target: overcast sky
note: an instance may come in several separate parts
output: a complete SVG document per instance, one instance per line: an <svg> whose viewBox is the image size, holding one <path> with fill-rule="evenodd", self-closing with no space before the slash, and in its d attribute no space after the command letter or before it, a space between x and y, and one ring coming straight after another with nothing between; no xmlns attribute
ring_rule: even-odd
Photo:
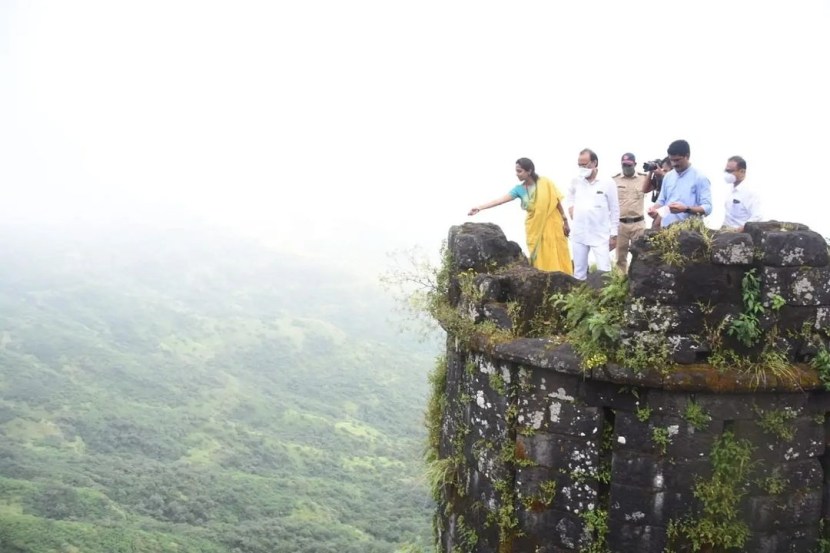
<svg viewBox="0 0 830 553"><path fill-rule="evenodd" d="M735 153L748 159L748 180L763 193L767 218L805 222L826 236L830 233L823 159L829 151L828 71L830 0L568 2L354 1L15 1L3 0L0 7L0 216L5 221L93 223L108 220L170 224L202 221L261 238L282 249L342 257L352 251L373 255L418 244L436 248L451 225L470 220L495 222L524 247L523 213L516 202L467 218L468 208L504 194L515 182L514 161L527 156L563 189L575 173L578 150L589 146L599 153L601 173L616 174L622 152L633 151L639 162L664 156L669 142L681 137L691 142L692 162L711 178L718 207L709 224L720 225L724 160Z"/></svg>

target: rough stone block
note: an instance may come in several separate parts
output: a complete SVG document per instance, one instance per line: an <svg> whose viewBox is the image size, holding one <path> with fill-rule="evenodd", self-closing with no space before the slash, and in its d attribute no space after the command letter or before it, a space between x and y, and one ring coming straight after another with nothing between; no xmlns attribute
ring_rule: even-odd
<svg viewBox="0 0 830 553"><path fill-rule="evenodd" d="M786 421L782 426L784 432L792 432L792 438L784 437L781 431L762 428L758 421L739 420L732 423L731 427L737 438L748 439L755 447L753 457L762 462L776 464L798 460L803 460L822 455L825 450L824 424L815 421L812 417L799 417L793 420Z"/></svg>
<svg viewBox="0 0 830 553"><path fill-rule="evenodd" d="M711 464L708 459L704 459L681 461L670 461L660 457L626 450L618 450L613 453L612 466L612 482L635 487L657 491L687 491L693 489L698 478L708 478L712 471Z"/></svg>
<svg viewBox="0 0 830 553"><path fill-rule="evenodd" d="M809 230L787 230L783 231L769 231L762 233L760 247L762 251L762 256L760 260L763 264L771 266L813 266L820 267L828 264L827 244L822 236L816 232Z"/></svg>
<svg viewBox="0 0 830 553"><path fill-rule="evenodd" d="M558 415L562 408L561 404L577 402L577 398L580 382L577 376L562 374L546 370L520 368L517 375L520 392L517 400L518 414L517 420L519 429L531 430L549 430L552 423L564 422L564 418ZM552 407L553 402L560 403L557 407Z"/></svg>
<svg viewBox="0 0 830 553"><path fill-rule="evenodd" d="M465 504L465 508L459 512L450 514L443 527L448 529L442 536L443 551L458 551L464 542L465 536L463 536L459 516L463 516L463 522L465 529L474 529L477 539L475 551L479 553L498 553L500 543L497 525L487 524L487 509L473 509L470 504Z"/></svg>
<svg viewBox="0 0 830 553"><path fill-rule="evenodd" d="M658 387L662 385L663 376L658 368L639 370L635 370L613 363L608 363L603 366L594 367L591 372L592 379L621 384L648 387Z"/></svg>
<svg viewBox="0 0 830 553"><path fill-rule="evenodd" d="M801 223L774 221L752 222L745 223L744 232L751 236L756 247L760 250L764 242L764 235L770 232L780 232L785 229L789 231L795 231L810 230L808 226Z"/></svg>
<svg viewBox="0 0 830 553"><path fill-rule="evenodd" d="M826 392L822 390L818 390L804 395L808 396L804 413L805 415L814 417L818 415L827 415L830 411L830 392Z"/></svg>
<svg viewBox="0 0 830 553"><path fill-rule="evenodd" d="M738 317L744 311L741 303L724 303L704 302L711 306L711 311L703 314L704 322L704 326L713 329Z"/></svg>
<svg viewBox="0 0 830 553"><path fill-rule="evenodd" d="M474 469L469 471L468 476L468 481L465 488L467 498L472 502L479 502L483 505L488 505L495 504L498 499L498 495L493 486L492 480L482 473Z"/></svg>
<svg viewBox="0 0 830 553"><path fill-rule="evenodd" d="M553 432L558 434L582 438L597 437L601 434L603 422L603 414L600 408L574 403L572 396L553 390L544 395L545 408L541 409L535 408L529 410L523 398L519 398L519 410L517 422L520 429L524 428L533 431Z"/></svg>
<svg viewBox="0 0 830 553"><path fill-rule="evenodd" d="M563 373L581 375L585 372L581 369L581 362L578 356L570 344L556 345L553 341L542 338L520 338L510 342L497 345L493 353L494 357L523 365L528 365L544 369L548 369Z"/></svg>
<svg viewBox="0 0 830 553"><path fill-rule="evenodd" d="M567 473L580 472L587 474L592 474L598 465L598 445L597 440L586 439L582 440L544 433L537 433L530 436L518 435L516 439L516 458L529 460L539 466L564 470Z"/></svg>
<svg viewBox="0 0 830 553"><path fill-rule="evenodd" d="M522 391L522 395L528 398L546 398L550 392L557 392L561 399L569 401L575 401L578 394L578 390L583 378L579 376L533 367L520 366L518 372L518 384Z"/></svg>
<svg viewBox="0 0 830 553"><path fill-rule="evenodd" d="M652 415L647 422L641 422L634 414L617 412L615 425L614 446L615 450L630 450L655 455L662 455L674 460L707 459L716 438L721 434L723 423L714 419L705 430L697 430L685 420L674 417ZM664 438L667 443L660 443Z"/></svg>
<svg viewBox="0 0 830 553"><path fill-rule="evenodd" d="M771 496L749 497L746 501L747 522L754 531L771 530L779 530L797 526L806 521L819 521L822 511L822 488L803 490L799 492L785 497Z"/></svg>
<svg viewBox="0 0 830 553"><path fill-rule="evenodd" d="M549 509L560 485L558 481L562 476L562 472L558 469L538 466L516 466L515 487L518 499L524 504L532 503L531 510L538 511ZM552 485L556 485L554 491L548 488Z"/></svg>
<svg viewBox="0 0 830 553"><path fill-rule="evenodd" d="M678 519L687 515L696 508L697 502L691 490L682 492L666 491L658 491L613 483L610 488L609 525L624 524L650 526L665 526L671 519Z"/></svg>
<svg viewBox="0 0 830 553"><path fill-rule="evenodd" d="M687 260L702 260L705 256L707 248L707 239L698 232L686 230L682 230L677 234L678 251L683 258Z"/></svg>
<svg viewBox="0 0 830 553"><path fill-rule="evenodd" d="M687 410L690 402L693 402L693 395L681 392L674 392L662 390L650 390L647 399L646 404L655 415L661 415L677 417L682 417Z"/></svg>
<svg viewBox="0 0 830 553"><path fill-rule="evenodd" d="M629 269L629 292L634 297L641 297L648 302L658 301L664 303L674 304L678 302L680 286L678 282L678 276L681 272L681 268L660 264L659 256L655 253L648 253L634 258Z"/></svg>
<svg viewBox="0 0 830 553"><path fill-rule="evenodd" d="M709 346L693 335L667 334L660 332L635 330L624 328L620 331L619 344L622 351L626 354L638 356L644 352L648 355L659 357L664 352L671 354L671 357L675 357L695 359L708 353ZM643 378L650 370L658 373L650 377L651 382L642 382L651 387L659 387L664 374L667 370L666 363L657 362L644 370L632 371L633 382L637 382L636 378ZM615 381L619 381L620 376Z"/></svg>
<svg viewBox="0 0 830 553"><path fill-rule="evenodd" d="M666 546L666 529L661 527L626 524L616 524L611 526L607 537L608 551L612 553L664 553Z"/></svg>
<svg viewBox="0 0 830 553"><path fill-rule="evenodd" d="M689 334L703 331L703 318L700 307L696 305L675 305L647 304L635 301L627 304L624 313L624 320L627 327L636 330L648 331L660 333Z"/></svg>
<svg viewBox="0 0 830 553"><path fill-rule="evenodd" d="M518 467L516 474L516 488L519 499L522 504L534 511L553 509L577 515L593 509L597 506L597 483L593 476L588 477L580 473L571 474L564 470L541 467ZM551 485L555 486L553 492L544 488Z"/></svg>
<svg viewBox="0 0 830 553"><path fill-rule="evenodd" d="M490 483L510 478L512 469L510 465L506 464L502 454L501 444L508 443L506 438L502 441L494 442L481 439L475 440L470 436L466 446L469 454L465 457L472 470L471 474L477 474L487 479Z"/></svg>
<svg viewBox="0 0 830 553"><path fill-rule="evenodd" d="M499 303L486 303L476 310L477 311L476 324L486 321L491 321L495 324L497 328L508 331L512 331L513 327L513 321L505 304Z"/></svg>
<svg viewBox="0 0 830 553"><path fill-rule="evenodd" d="M457 271L465 271L471 269L477 272L489 272L495 268L502 267L519 262L528 262L518 243L507 240L505 234L498 225L490 223L465 223L459 226L452 226L449 232L447 246L453 262L453 268Z"/></svg>
<svg viewBox="0 0 830 553"><path fill-rule="evenodd" d="M471 439L476 440L482 439L494 443L499 443L506 439L508 434L507 422L505 416L506 400L502 397L495 397L495 392L479 389L475 394L471 402L465 406L464 416Z"/></svg>
<svg viewBox="0 0 830 553"><path fill-rule="evenodd" d="M814 553L818 551L819 532L817 524L813 526L801 526L771 533L752 533L744 547L743 551L755 553Z"/></svg>
<svg viewBox="0 0 830 553"><path fill-rule="evenodd" d="M708 366L694 365L682 365L665 375L663 382L663 388L668 391L685 392L711 391L712 387L712 383L717 381L717 375L715 370Z"/></svg>
<svg viewBox="0 0 830 553"><path fill-rule="evenodd" d="M773 477L782 487L782 491L776 495L781 499L811 490L817 490L821 488L824 480L824 473L821 461L815 457L803 460L777 464L759 463L753 467L753 481L750 491L751 495L758 496L768 495L770 491L765 481Z"/></svg>
<svg viewBox="0 0 830 553"><path fill-rule="evenodd" d="M656 235L658 231L653 230L647 227L643 234L638 238L632 241L629 248L634 260L645 254L652 253L655 251L651 241L651 238Z"/></svg>
<svg viewBox="0 0 830 553"><path fill-rule="evenodd" d="M744 272L742 267L715 265L704 263L694 263L684 266L676 278L678 290L677 301L684 304L693 304L701 302L741 304L741 284Z"/></svg>
<svg viewBox="0 0 830 553"><path fill-rule="evenodd" d="M480 301L485 303L490 302L503 303L507 301L503 283L504 279L501 275L481 274L477 274L473 281L480 296Z"/></svg>
<svg viewBox="0 0 830 553"><path fill-rule="evenodd" d="M708 343L698 335L668 335L666 339L669 345L671 352L671 358L675 363L688 365L702 362L708 359L711 349Z"/></svg>
<svg viewBox="0 0 830 553"><path fill-rule="evenodd" d="M781 296L789 305L798 306L827 306L830 302L830 267L811 267L789 268L763 267L761 273L761 297L764 305L771 305L773 295Z"/></svg>
<svg viewBox="0 0 830 553"><path fill-rule="evenodd" d="M803 393L781 394L777 393L758 392L754 393L696 393L693 398L703 411L715 419L726 420L757 420L760 412L788 409L799 415L806 406L808 395Z"/></svg>
<svg viewBox="0 0 830 553"><path fill-rule="evenodd" d="M754 261L754 246L752 238L748 233L721 232L714 235L712 242L710 259L713 264L724 265L751 265Z"/></svg>
<svg viewBox="0 0 830 553"><path fill-rule="evenodd" d="M524 531L533 536L544 536L548 544L575 551L584 543L584 523L579 516L553 509L537 512L519 509L519 522Z"/></svg>
<svg viewBox="0 0 830 553"><path fill-rule="evenodd" d="M616 384L591 380L585 380L580 383L579 398L588 405L631 412L643 405L648 392L646 388L641 388L633 386L623 386Z"/></svg>
<svg viewBox="0 0 830 553"><path fill-rule="evenodd" d="M525 331L529 330L528 323L539 316L544 316L551 310L549 300L554 293L566 293L581 282L572 276L561 272L554 272L540 271L531 267L518 266L504 271L501 275L501 287L506 301L518 303L519 308L517 325Z"/></svg>
<svg viewBox="0 0 830 553"><path fill-rule="evenodd" d="M794 332L800 332L805 326L814 328L818 317L818 308L811 306L795 306L785 305L777 312L777 324L778 328L781 333Z"/></svg>

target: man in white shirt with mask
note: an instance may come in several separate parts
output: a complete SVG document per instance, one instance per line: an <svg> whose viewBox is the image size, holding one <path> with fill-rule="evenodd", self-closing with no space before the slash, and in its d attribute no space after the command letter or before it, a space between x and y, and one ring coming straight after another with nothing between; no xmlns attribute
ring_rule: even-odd
<svg viewBox="0 0 830 553"><path fill-rule="evenodd" d="M578 162L579 176L572 180L568 189L565 203L572 221L570 237L573 253L575 278L582 280L587 279L589 251L594 253L598 271L611 271L610 250L616 249L616 238L619 225L619 206L616 182L609 178L597 178L598 157L591 149L584 149L579 153Z"/></svg>
<svg viewBox="0 0 830 553"><path fill-rule="evenodd" d="M749 221L761 221L761 204L759 195L756 190L745 183L746 171L746 161L740 156L733 156L728 159L724 172L724 180L732 186L725 203L725 217L723 225L723 230L734 230L738 232L743 232L745 223Z"/></svg>

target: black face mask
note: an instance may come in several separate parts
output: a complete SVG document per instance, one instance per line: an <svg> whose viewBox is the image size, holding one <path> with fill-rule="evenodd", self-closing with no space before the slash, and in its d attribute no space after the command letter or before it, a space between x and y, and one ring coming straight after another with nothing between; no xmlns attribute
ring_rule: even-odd
<svg viewBox="0 0 830 553"><path fill-rule="evenodd" d="M630 177L634 175L635 173L635 168L632 166L623 166L622 171L625 176Z"/></svg>

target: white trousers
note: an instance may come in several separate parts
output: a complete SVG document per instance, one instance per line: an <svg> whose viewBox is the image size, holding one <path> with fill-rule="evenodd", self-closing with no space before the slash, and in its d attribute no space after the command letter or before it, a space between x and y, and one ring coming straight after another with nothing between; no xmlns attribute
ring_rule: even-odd
<svg viewBox="0 0 830 553"><path fill-rule="evenodd" d="M607 243L595 246L574 242L572 242L573 257L574 265L574 278L581 280L586 280L588 272L588 260L589 252L592 252L596 262L598 271L611 271L610 253Z"/></svg>

